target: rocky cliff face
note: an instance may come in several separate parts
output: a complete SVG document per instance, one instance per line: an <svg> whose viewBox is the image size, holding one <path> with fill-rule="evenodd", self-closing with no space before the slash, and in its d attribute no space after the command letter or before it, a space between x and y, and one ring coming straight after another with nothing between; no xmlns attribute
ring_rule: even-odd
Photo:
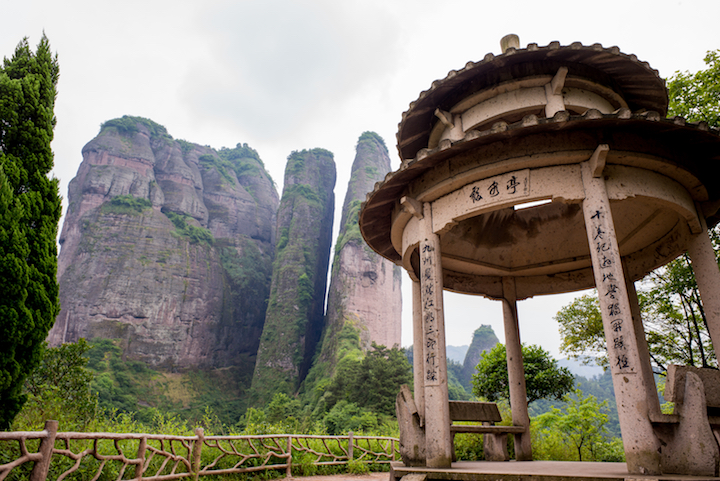
<svg viewBox="0 0 720 481"><path fill-rule="evenodd" d="M401 346L401 275L400 268L377 254L368 247L359 232L358 219L360 205L378 180L383 179L391 167L387 149L382 138L371 132L365 132L359 139L343 208L341 225L334 256L326 319L328 338L341 330L345 323L349 323L360 331L361 344L364 350L368 350L372 342L389 347Z"/></svg>
<svg viewBox="0 0 720 481"><path fill-rule="evenodd" d="M274 392L294 393L309 369L322 331L326 284L332 235L336 170L332 153L321 149L291 153L286 166L284 187L277 220L277 244L270 297L252 383L253 400L257 403L269 401Z"/></svg>
<svg viewBox="0 0 720 481"><path fill-rule="evenodd" d="M474 331L472 342L467 352L463 363L463 367L460 380L463 385L468 387L471 386L472 375L475 373L475 369L483 353L492 349L499 341L490 325L482 325Z"/></svg>
<svg viewBox="0 0 720 481"><path fill-rule="evenodd" d="M359 354L370 349L372 343L389 347L401 347L401 273L399 267L379 256L367 246L359 231L358 218L361 203L377 181L382 179L391 168L387 149L382 138L375 133L365 132L359 138L348 187L343 206L341 225L335 248L325 325L320 353L303 389L312 399L318 395L315 385L324 378L332 376L335 368L341 357L352 352Z"/></svg>
<svg viewBox="0 0 720 481"><path fill-rule="evenodd" d="M252 363L263 326L275 245L274 230L278 199L277 192L256 152L245 145L218 151L184 141L173 140L163 127L144 118L125 117L104 123L99 135L83 148L83 161L76 176L70 183L68 196L69 206L61 234L58 273L62 310L47 340L53 345L74 341L81 337L122 339L123 356L144 361L151 365L165 368L216 367Z"/></svg>

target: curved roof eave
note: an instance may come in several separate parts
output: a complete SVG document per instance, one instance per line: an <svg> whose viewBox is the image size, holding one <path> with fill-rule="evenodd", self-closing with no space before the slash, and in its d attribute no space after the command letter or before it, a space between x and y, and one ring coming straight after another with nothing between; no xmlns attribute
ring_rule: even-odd
<svg viewBox="0 0 720 481"><path fill-rule="evenodd" d="M715 179L720 178L720 131L703 123L686 123L682 117L663 118L656 112L631 113L628 109L620 109L612 114L603 114L596 110L589 110L584 115L572 116L565 110L548 119L531 116L512 124L498 123L488 130L467 132L464 138L454 142L444 141L435 149L421 149L413 159L403 161L398 170L388 173L383 181L376 183L373 191L368 193L361 207L359 221L361 233L370 247L384 257L394 262L400 262L400 256L393 247L390 238L390 231L394 206L408 184L444 161L463 152L496 142L538 133L551 133L555 131L602 129L625 131L629 129L642 130L654 135L659 143L692 146L692 153L687 154L693 158L695 174L699 179L712 179L714 183L705 183L711 201L720 201L720 184L714 185ZM707 220L709 226L717 224L720 217L713 216Z"/></svg>
<svg viewBox="0 0 720 481"><path fill-rule="evenodd" d="M402 119L398 126L397 147L402 160L414 158L422 148L427 147L430 133L435 120L434 113L436 109L449 110L458 102L474 93L512 78L541 74L554 74L559 66L576 66L570 69L570 74L579 70L582 76L590 77L611 87L625 99L631 112L645 110L658 112L662 117L666 115L668 104L665 82L647 62L639 61L636 56L622 53L617 47L606 48L599 44L585 46L578 42L565 47L554 41L542 48L530 43L525 49L509 49L506 53L496 56L489 52L480 62L468 62L463 69L450 71L444 79L434 81L429 89L422 92L402 115Z"/></svg>

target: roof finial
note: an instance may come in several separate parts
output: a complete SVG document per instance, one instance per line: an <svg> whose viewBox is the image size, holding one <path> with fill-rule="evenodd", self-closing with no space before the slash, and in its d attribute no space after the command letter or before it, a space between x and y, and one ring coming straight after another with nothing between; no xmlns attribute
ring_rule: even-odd
<svg viewBox="0 0 720 481"><path fill-rule="evenodd" d="M500 42L502 53L506 53L509 48L518 49L520 48L519 39L518 35L514 34L508 34L502 38Z"/></svg>

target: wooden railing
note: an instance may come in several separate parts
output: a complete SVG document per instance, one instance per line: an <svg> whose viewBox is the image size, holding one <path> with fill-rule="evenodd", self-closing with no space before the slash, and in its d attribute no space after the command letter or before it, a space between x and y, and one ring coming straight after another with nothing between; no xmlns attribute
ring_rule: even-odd
<svg viewBox="0 0 720 481"><path fill-rule="evenodd" d="M351 432L346 436L329 436L289 434L229 436L205 436L202 428L195 429L195 436L158 435L127 433L101 433L57 432L57 421L47 421L43 431L31 432L0 432L1 452L8 452L8 443L17 442L17 456L13 460L0 465L0 481L4 480L15 469L22 470L25 463L34 463L29 476L30 481L74 479L82 472L82 479L104 479L154 481L188 478L197 480L199 476L220 475L267 470L279 470L289 477L294 467L342 465L351 463L386 464L398 458L399 439L390 437L356 436Z"/></svg>

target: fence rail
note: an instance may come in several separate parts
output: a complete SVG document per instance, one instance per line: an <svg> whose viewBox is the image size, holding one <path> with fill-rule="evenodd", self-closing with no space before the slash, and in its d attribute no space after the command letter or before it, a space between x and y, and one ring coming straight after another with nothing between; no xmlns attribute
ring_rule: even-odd
<svg viewBox="0 0 720 481"><path fill-rule="evenodd" d="M47 421L43 431L23 432L0 432L0 439L4 453L8 443L17 442L12 460L0 465L0 481L4 480L15 468L22 469L25 463L34 463L29 477L30 481L76 479L114 479L118 480L159 481L187 478L197 480L199 476L207 476L268 470L284 470L287 477L291 476L293 466L331 466L351 463L382 464L398 459L399 439L390 437L356 436L351 432L346 436L328 436L291 434L236 436L205 436L202 428L195 429L195 436L153 435L149 434L57 432L58 421Z"/></svg>

